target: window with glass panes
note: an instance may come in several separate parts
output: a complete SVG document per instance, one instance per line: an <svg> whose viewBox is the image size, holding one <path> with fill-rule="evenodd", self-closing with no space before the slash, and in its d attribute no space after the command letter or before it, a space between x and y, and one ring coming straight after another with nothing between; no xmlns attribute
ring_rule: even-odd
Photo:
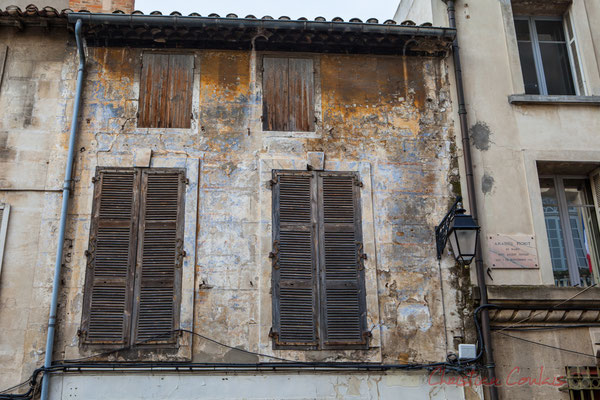
<svg viewBox="0 0 600 400"><path fill-rule="evenodd" d="M599 263L599 236L597 214L589 179L585 176L571 176L547 175L540 177L540 185L543 208L554 279L557 286L588 286L598 281Z"/></svg>
<svg viewBox="0 0 600 400"><path fill-rule="evenodd" d="M555 95L585 95L585 87L580 62L580 58L570 14L568 13L560 17L518 16L514 21L526 94Z"/></svg>

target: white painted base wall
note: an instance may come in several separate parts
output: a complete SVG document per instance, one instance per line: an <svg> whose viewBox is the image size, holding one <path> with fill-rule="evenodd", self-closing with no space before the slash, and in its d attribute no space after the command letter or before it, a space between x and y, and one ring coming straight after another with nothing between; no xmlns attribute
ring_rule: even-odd
<svg viewBox="0 0 600 400"><path fill-rule="evenodd" d="M142 399L146 400L163 399L175 400L208 399L397 399L410 400L414 399L461 400L465 399L464 389L456 386L433 386L428 384L428 376L424 373L367 373L346 374L324 373L275 373L255 375L245 373L193 374L160 374L134 373L72 374L54 375L51 380L51 400ZM482 398L481 394L467 388L471 392L467 399Z"/></svg>

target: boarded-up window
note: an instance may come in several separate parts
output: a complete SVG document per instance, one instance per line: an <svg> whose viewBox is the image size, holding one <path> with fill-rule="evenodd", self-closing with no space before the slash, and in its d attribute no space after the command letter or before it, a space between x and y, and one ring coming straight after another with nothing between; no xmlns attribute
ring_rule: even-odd
<svg viewBox="0 0 600 400"><path fill-rule="evenodd" d="M314 131L315 116L314 107L314 68L312 59L294 58L264 57L263 62L263 131Z"/></svg>
<svg viewBox="0 0 600 400"><path fill-rule="evenodd" d="M180 269L183 256L183 215L184 171L176 169L125 169L101 168L97 170L90 235L82 327L84 343L114 345L173 343L178 320L181 279Z"/></svg>
<svg viewBox="0 0 600 400"><path fill-rule="evenodd" d="M272 283L273 287L273 335L276 348L294 347L310 349L363 348L367 347L366 306L358 177L355 173L343 172L273 171L273 231L274 243L272 255L273 261Z"/></svg>
<svg viewBox="0 0 600 400"><path fill-rule="evenodd" d="M138 127L157 128L191 128L191 110L192 104L194 55L150 53L144 53L142 59L142 66L140 82L139 104Z"/></svg>

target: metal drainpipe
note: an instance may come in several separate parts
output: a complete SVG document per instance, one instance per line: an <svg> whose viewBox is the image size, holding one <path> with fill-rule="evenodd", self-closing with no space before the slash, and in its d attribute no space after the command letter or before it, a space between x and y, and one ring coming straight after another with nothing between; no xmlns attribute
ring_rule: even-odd
<svg viewBox="0 0 600 400"><path fill-rule="evenodd" d="M477 202L475 190L469 133L468 128L467 113L465 105L465 96L464 92L462 72L457 33L452 45L457 91L459 120L460 124L464 160L466 175L468 197L472 215L475 221L478 222ZM484 308L481 312L481 324L483 340L483 344L485 351L487 377L492 383L496 383L496 376L491 336L489 314L488 309ZM478 242L476 261L476 269L477 281L480 293L481 305L488 304L487 288L483 266L481 241ZM446 2L449 22L449 27L456 29L455 10L455 0L443 0ZM499 399L497 387L493 384L489 386L490 399L495 400Z"/></svg>
<svg viewBox="0 0 600 400"><path fill-rule="evenodd" d="M71 188L75 143L78 124L78 116L80 107L83 84L83 79L85 64L85 56L81 36L81 30L82 22L79 18L75 25L75 36L79 58L79 64L77 78L75 97L69 141L68 155L63 188L63 195L56 257L50 313L49 317L46 347L45 354L44 368L49 368L52 364L52 360L58 297L60 281L64 242L68 208ZM42 383L41 400L48 400L49 380L50 374L45 371Z"/></svg>

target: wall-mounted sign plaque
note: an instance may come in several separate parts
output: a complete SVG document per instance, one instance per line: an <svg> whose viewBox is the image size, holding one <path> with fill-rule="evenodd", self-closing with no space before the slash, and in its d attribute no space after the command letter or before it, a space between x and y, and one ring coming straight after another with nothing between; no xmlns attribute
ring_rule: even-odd
<svg viewBox="0 0 600 400"><path fill-rule="evenodd" d="M534 269L539 268L534 236L528 235L497 235L488 235L488 253L489 267L494 268L511 268Z"/></svg>

